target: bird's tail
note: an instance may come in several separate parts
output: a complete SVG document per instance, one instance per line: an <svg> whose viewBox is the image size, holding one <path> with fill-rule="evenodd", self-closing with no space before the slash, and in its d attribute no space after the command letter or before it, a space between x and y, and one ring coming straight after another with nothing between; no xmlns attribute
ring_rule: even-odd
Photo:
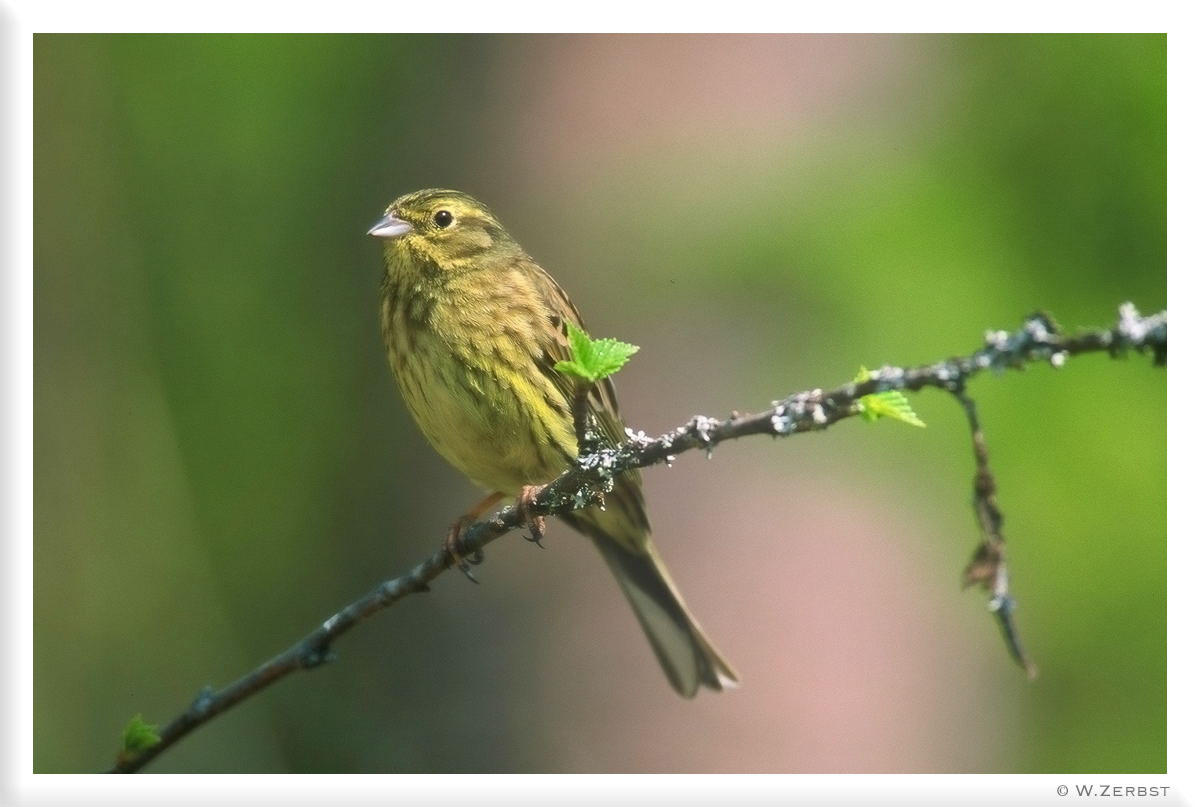
<svg viewBox="0 0 1200 807"><path fill-rule="evenodd" d="M619 479L616 491L609 495L607 510L591 507L568 515L565 519L571 526L591 537L617 579L673 688L684 697L694 697L700 684L718 691L738 686L738 675L714 647L689 611L649 537L649 526L642 507L640 490L635 483L622 485Z"/></svg>

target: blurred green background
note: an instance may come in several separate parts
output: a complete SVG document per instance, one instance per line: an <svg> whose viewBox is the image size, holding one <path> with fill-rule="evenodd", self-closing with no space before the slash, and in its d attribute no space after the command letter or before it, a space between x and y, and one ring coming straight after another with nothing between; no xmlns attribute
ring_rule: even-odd
<svg viewBox="0 0 1200 807"><path fill-rule="evenodd" d="M1148 313L1166 306L1166 38L1162 36L36 36L35 41L35 769L46 773L107 768L130 715L165 724L206 684L221 686L292 642L347 601L426 555L477 495L417 434L391 381L377 327L380 245L363 234L393 197L427 185L460 188L481 197L571 293L594 332L643 346L617 380L629 424L653 433L700 414L756 409L796 389L843 383L862 365L922 363L976 348L986 328L1014 328L1035 307L1052 311L1066 328L1107 324L1126 298ZM284 681L200 730L154 763L151 771L471 771L1164 772L1166 765L1166 374L1147 361L1089 357L974 382L1005 510L1019 626L1042 675L1030 684L1008 658L981 593L958 591L958 575L979 538L969 503L972 463L964 418L950 396L925 392L912 400L929 429L847 422L823 434L735 443L646 473L657 540L693 610L744 678L741 691L683 702L671 692L617 588L587 541L553 523L544 552L512 536L490 548L478 588L455 574L362 625L337 644L337 663Z"/></svg>

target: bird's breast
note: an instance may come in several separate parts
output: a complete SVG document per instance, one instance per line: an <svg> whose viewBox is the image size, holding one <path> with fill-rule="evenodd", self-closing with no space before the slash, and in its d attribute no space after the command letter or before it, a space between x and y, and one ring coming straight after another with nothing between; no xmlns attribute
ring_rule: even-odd
<svg viewBox="0 0 1200 807"><path fill-rule="evenodd" d="M452 303L439 299L410 299L423 296L419 292L384 304L385 332L390 363L412 416L433 446L454 466L482 487L514 494L524 485L545 483L564 471L576 451L569 408L562 394L538 367L533 356L534 342L526 324L502 308L495 296L486 300Z"/></svg>

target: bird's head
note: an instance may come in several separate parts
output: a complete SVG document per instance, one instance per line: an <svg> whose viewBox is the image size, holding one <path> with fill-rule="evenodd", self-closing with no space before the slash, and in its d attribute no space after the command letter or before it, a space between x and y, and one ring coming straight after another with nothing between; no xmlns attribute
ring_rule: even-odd
<svg viewBox="0 0 1200 807"><path fill-rule="evenodd" d="M382 218L368 231L369 235L384 239L389 266L433 265L447 271L466 267L483 253L504 251L512 246L512 240L488 208L467 194L457 191L441 189L428 189L407 194L392 202L386 209Z"/></svg>

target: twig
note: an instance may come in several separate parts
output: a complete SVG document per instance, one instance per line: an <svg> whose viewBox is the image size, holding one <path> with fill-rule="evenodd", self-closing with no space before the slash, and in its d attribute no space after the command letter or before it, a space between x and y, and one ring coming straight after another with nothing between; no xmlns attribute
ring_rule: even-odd
<svg viewBox="0 0 1200 807"><path fill-rule="evenodd" d="M963 589L975 584L988 588L992 596L988 606L996 615L1010 653L1031 679L1036 676L1036 667L1026 654L1019 639L1012 616L1015 604L1009 593L1007 560L1005 553L1005 540L1002 533L1003 516L996 502L996 485L988 463L988 453L975 402L961 389L954 393L964 407L971 433L977 470L974 481L973 498L977 520L985 536L962 574Z"/></svg>
<svg viewBox="0 0 1200 807"><path fill-rule="evenodd" d="M972 430L977 463L975 507L985 539L964 575L968 582L987 582L992 592L992 602L1014 657L1030 668L1012 629L999 511L995 508L994 488L973 403L964 395L966 380L982 371L1022 367L1031 362L1046 361L1060 368L1068 356L1107 350L1114 358L1129 350L1152 353L1156 365L1165 365L1167 344L1166 311L1143 318L1130 303L1124 303L1115 326L1064 336L1046 314L1032 314L1017 333L988 332L985 346L971 355L913 368L884 367L870 373L867 381L846 384L828 392L817 389L796 393L755 414L735 414L723 420L700 416L656 438L628 430L624 444L582 452L571 468L540 491L527 506L525 515L561 515L596 503L612 486L614 476L630 469L671 462L680 453L755 434L782 436L823 429L859 412L858 400L867 395L892 389L915 392L932 385L953 393L964 403ZM301 640L221 690L204 689L188 708L162 730L159 742L142 751L123 752L110 772L135 772L203 724L294 671L315 668L332 659L331 643L363 620L411 593L428 591L431 581L456 564L443 546L400 577L383 582L356 601L344 607ZM524 523L524 515L511 505L469 527L461 538L461 551L469 556Z"/></svg>

